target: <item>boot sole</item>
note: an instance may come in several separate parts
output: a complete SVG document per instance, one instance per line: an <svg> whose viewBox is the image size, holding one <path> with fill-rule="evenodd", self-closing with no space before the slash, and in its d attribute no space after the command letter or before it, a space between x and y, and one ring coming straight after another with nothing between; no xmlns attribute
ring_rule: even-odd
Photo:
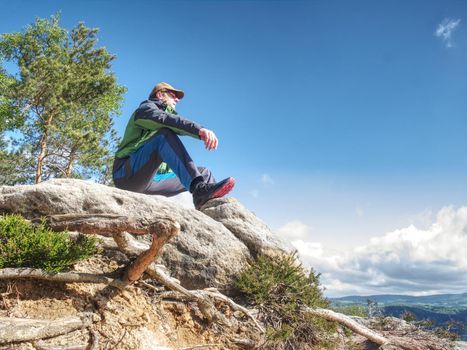
<svg viewBox="0 0 467 350"><path fill-rule="evenodd" d="M222 197L228 194L232 190L235 185L235 180L234 178L230 178L224 185L215 192L203 203L195 208L199 210L202 206L206 204L208 201L213 199Z"/></svg>
<svg viewBox="0 0 467 350"><path fill-rule="evenodd" d="M209 199L213 199L225 196L226 195L232 190L235 185L235 181L234 178L230 178L224 185L209 197Z"/></svg>

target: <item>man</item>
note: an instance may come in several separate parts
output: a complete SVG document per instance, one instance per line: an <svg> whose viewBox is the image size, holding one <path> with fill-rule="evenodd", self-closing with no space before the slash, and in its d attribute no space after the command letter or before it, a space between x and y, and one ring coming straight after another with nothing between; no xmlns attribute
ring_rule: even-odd
<svg viewBox="0 0 467 350"><path fill-rule="evenodd" d="M229 193L234 186L235 181L231 176L217 183L210 171L206 168L196 166L183 145L178 135L187 135L203 140L206 150L216 150L218 145L218 140L214 132L178 115L175 109L176 104L184 97L184 92L163 82L156 85L152 91L148 100L143 101L132 115L127 125L123 139L117 151L113 167L113 177L116 187L126 190L148 194L158 194L166 196L172 196L187 190L192 193L195 208L199 209L210 199L221 197Z"/></svg>

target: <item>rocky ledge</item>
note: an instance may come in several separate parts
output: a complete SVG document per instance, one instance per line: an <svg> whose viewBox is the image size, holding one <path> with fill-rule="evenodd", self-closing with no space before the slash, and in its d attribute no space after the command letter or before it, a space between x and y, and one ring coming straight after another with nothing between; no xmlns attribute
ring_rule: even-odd
<svg viewBox="0 0 467 350"><path fill-rule="evenodd" d="M181 284L190 289L213 287L228 293L232 289L235 276L244 268L249 260L259 254L272 256L286 252L288 248L271 231L266 224L233 198L225 198L209 201L200 211L183 208L161 196L150 196L126 191L115 188L77 179L55 179L35 185L9 186L0 186L0 213L18 213L29 219L35 219L43 216L61 214L116 214L137 220L142 219L153 221L162 218L170 218L179 223L181 227L181 233L165 246L159 261L169 269L174 277L180 280Z"/></svg>

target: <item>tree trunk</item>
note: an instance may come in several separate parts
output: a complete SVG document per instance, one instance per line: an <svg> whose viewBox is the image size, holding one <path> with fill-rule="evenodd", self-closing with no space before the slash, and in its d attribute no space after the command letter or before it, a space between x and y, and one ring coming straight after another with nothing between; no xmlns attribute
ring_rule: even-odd
<svg viewBox="0 0 467 350"><path fill-rule="evenodd" d="M35 183L37 184L41 182L42 180L42 173L43 161L45 157L46 153L47 145L48 130L46 128L40 142L40 152L38 158L36 172Z"/></svg>
<svg viewBox="0 0 467 350"><path fill-rule="evenodd" d="M35 183L37 184L41 182L42 180L42 176L43 162L46 155L48 138L49 128L51 124L53 119L53 115L50 115L44 124L44 129L43 134L40 141L40 152L38 158L36 172Z"/></svg>
<svg viewBox="0 0 467 350"><path fill-rule="evenodd" d="M65 171L65 175L67 178L71 177L72 172L73 168L73 163L75 159L76 154L76 150L74 149L72 149L70 153L69 157Z"/></svg>

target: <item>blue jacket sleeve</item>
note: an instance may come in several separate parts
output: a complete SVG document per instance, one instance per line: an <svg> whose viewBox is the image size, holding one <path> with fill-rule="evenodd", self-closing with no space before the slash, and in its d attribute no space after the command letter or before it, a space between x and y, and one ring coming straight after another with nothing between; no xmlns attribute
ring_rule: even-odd
<svg viewBox="0 0 467 350"><path fill-rule="evenodd" d="M143 128L151 130L157 130L163 127L169 128L179 135L188 135L199 139L199 131L202 127L202 126L194 122L180 116L179 115L166 112L161 109L151 100L147 100L142 103L135 112L134 120L136 125Z"/></svg>

